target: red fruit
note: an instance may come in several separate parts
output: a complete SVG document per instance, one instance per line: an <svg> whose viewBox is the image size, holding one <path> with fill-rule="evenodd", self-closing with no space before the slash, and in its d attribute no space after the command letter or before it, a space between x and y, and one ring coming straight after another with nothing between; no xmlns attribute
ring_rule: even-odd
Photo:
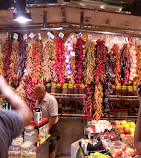
<svg viewBox="0 0 141 158"><path fill-rule="evenodd" d="M125 131L122 129L120 129L119 132L121 134L125 134Z"/></svg>
<svg viewBox="0 0 141 158"><path fill-rule="evenodd" d="M125 129L125 133L127 134L131 134L131 130L129 129Z"/></svg>

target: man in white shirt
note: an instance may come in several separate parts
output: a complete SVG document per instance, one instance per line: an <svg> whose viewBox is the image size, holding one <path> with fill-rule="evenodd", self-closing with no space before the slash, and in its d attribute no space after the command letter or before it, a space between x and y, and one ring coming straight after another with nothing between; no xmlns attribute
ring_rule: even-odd
<svg viewBox="0 0 141 158"><path fill-rule="evenodd" d="M51 143L49 147L50 158L55 158L55 141L56 141L53 137L56 136L57 136L56 133L55 125L58 121L58 105L57 101L54 96L53 96L49 94L45 91L45 87L44 86L39 84L34 87L34 94L37 100L36 105L36 107L41 107L42 109L42 114L44 118L48 118L49 132L51 134L52 138Z"/></svg>

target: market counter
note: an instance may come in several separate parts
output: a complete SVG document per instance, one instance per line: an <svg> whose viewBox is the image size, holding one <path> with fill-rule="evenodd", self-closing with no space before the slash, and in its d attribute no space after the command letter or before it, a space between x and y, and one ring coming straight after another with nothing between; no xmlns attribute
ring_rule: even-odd
<svg viewBox="0 0 141 158"><path fill-rule="evenodd" d="M51 139L50 134L43 144L41 144L38 148L37 146L36 153L36 158L49 158L49 151L50 137Z"/></svg>

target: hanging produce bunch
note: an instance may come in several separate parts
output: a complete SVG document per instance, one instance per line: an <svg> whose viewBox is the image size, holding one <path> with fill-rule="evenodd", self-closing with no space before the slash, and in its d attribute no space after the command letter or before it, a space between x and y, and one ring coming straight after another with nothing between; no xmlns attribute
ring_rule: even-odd
<svg viewBox="0 0 141 158"><path fill-rule="evenodd" d="M25 91L25 95L26 101L28 105L31 109L33 109L35 105L35 101L36 101L33 93L34 91L34 86L37 84L43 84L43 73L42 69L43 55L43 45L41 41L40 40L33 42L31 39L31 43L30 43L28 48L27 51L28 49L27 64L28 64L26 72L26 78L27 78L24 82Z"/></svg>
<svg viewBox="0 0 141 158"><path fill-rule="evenodd" d="M72 70L70 64L71 55L73 50L73 46L72 42L68 41L65 43L66 49L66 58L65 62L66 66L66 76L70 78L70 76L72 72Z"/></svg>
<svg viewBox="0 0 141 158"><path fill-rule="evenodd" d="M111 53L108 53L108 49L107 48L106 58L106 62L105 66L106 68L106 80L103 85L103 105L105 113L105 114L109 116L110 115L109 111L110 113L110 108L112 108L112 103L111 105L110 97L109 95L113 93L112 84L111 82L115 76L113 72L112 67L114 67L115 63L115 59L114 61L113 57Z"/></svg>
<svg viewBox="0 0 141 158"><path fill-rule="evenodd" d="M84 41L80 38L78 38L76 44L76 49L75 60L76 64L75 62L76 66L75 64L76 68L75 66L76 70L75 78L76 86L79 87L80 87L81 82L82 84L83 78L83 72L82 74L83 70L83 49Z"/></svg>
<svg viewBox="0 0 141 158"><path fill-rule="evenodd" d="M70 61L71 73L70 78L70 82L68 83L73 84L75 83L75 44L73 44L73 53L71 53Z"/></svg>
<svg viewBox="0 0 141 158"><path fill-rule="evenodd" d="M53 61L54 53L54 42L50 40L46 41L46 42L44 46L43 62L43 73L44 81L47 82L52 81L53 73L53 63L54 59Z"/></svg>
<svg viewBox="0 0 141 158"><path fill-rule="evenodd" d="M11 60L10 69L11 75L10 76L9 83L12 87L16 88L17 82L17 77L18 67L19 57L20 59L19 52L19 42L16 40L14 40L12 45Z"/></svg>
<svg viewBox="0 0 141 158"><path fill-rule="evenodd" d="M64 44L64 40L59 37L57 37L56 42L56 47L54 63L54 72L53 77L54 75L54 80L53 82L55 83L64 84L65 80L65 55Z"/></svg>
<svg viewBox="0 0 141 158"><path fill-rule="evenodd" d="M5 41L2 49L3 59L3 68L4 76L7 80L8 84L10 79L11 74L10 70L10 66L11 60L10 62L11 57L10 59L11 55L12 49L12 40L9 39Z"/></svg>
<svg viewBox="0 0 141 158"><path fill-rule="evenodd" d="M3 75L3 60L2 47L2 40L0 43L0 75Z"/></svg>
<svg viewBox="0 0 141 158"><path fill-rule="evenodd" d="M98 121L99 120L100 120L103 115L103 109L102 105L103 101L103 88L101 84L100 85L100 81L96 86L95 84L95 90L94 97L95 101L94 108L94 113L93 118Z"/></svg>
<svg viewBox="0 0 141 158"><path fill-rule="evenodd" d="M114 79L115 85L118 85L120 81L121 77L121 61L120 60L121 56L119 48L120 47L116 44L114 44L111 50L111 53L114 60L114 64L111 65L111 67L113 71L115 74L115 78Z"/></svg>
<svg viewBox="0 0 141 158"><path fill-rule="evenodd" d="M17 87L18 87L23 76L25 72L27 59L27 55L26 50L28 45L26 41L25 41L22 37L19 42L19 54L20 58L18 63L18 67L17 82Z"/></svg>
<svg viewBox="0 0 141 158"><path fill-rule="evenodd" d="M88 114L88 118L91 119L93 118L94 106L94 92L95 94L94 84L92 83L90 84L88 84L85 92L85 96L83 100L83 108L84 106L83 110L85 114Z"/></svg>
<svg viewBox="0 0 141 158"><path fill-rule="evenodd" d="M131 56L130 60L131 64L130 62L130 73L129 80L132 84L134 82L137 75L136 70L137 72L137 54L135 45L134 45L131 37L128 38L130 42L129 45L130 58Z"/></svg>
<svg viewBox="0 0 141 158"><path fill-rule="evenodd" d="M94 70L96 65L95 62L95 45L93 41L88 41L86 44L85 60L84 59L85 63L85 67L84 65L85 68L83 74L85 83L87 84L91 84L91 82L94 82Z"/></svg>
<svg viewBox="0 0 141 158"><path fill-rule="evenodd" d="M94 75L95 80L95 84L98 85L99 85L100 82L101 84L105 82L106 78L105 62L106 60L106 51L105 42L103 41L97 40L96 49L96 61L95 59L96 67L94 73L95 77Z"/></svg>
<svg viewBox="0 0 141 158"><path fill-rule="evenodd" d="M137 73L136 71L137 75L137 76L135 80L134 85L138 86L141 82L141 45L139 45L136 47L137 55Z"/></svg>
<svg viewBox="0 0 141 158"><path fill-rule="evenodd" d="M121 50L121 79L122 85L128 85L129 83L130 70L131 62L130 63L131 58L128 46L126 43Z"/></svg>

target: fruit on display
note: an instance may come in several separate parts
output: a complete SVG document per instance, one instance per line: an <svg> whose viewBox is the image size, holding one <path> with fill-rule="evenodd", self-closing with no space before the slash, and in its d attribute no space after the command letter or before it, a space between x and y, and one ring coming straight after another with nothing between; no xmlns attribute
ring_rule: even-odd
<svg viewBox="0 0 141 158"><path fill-rule="evenodd" d="M123 122L122 120L120 124L123 125L127 124L127 121L123 120Z"/></svg>
<svg viewBox="0 0 141 158"><path fill-rule="evenodd" d="M126 125L123 125L124 130L129 129L129 124L124 124Z"/></svg>
<svg viewBox="0 0 141 158"><path fill-rule="evenodd" d="M116 125L115 129L116 128L118 130L122 129L122 126L120 125Z"/></svg>
<svg viewBox="0 0 141 158"><path fill-rule="evenodd" d="M131 134L135 132L135 128L132 127L130 128Z"/></svg>
<svg viewBox="0 0 141 158"><path fill-rule="evenodd" d="M131 134L131 130L129 129L125 129L125 133L127 134Z"/></svg>
<svg viewBox="0 0 141 158"><path fill-rule="evenodd" d="M135 128L135 123L133 122L129 122L129 126L133 128Z"/></svg>
<svg viewBox="0 0 141 158"><path fill-rule="evenodd" d="M114 148L111 152L112 157L115 158L122 155L122 153L121 149Z"/></svg>
<svg viewBox="0 0 141 158"><path fill-rule="evenodd" d="M123 139L125 135L126 134L120 134L120 138Z"/></svg>
<svg viewBox="0 0 141 158"><path fill-rule="evenodd" d="M120 125L120 121L115 121L114 124L116 125Z"/></svg>
<svg viewBox="0 0 141 158"><path fill-rule="evenodd" d="M122 129L120 129L119 132L121 134L125 134L125 131Z"/></svg>

